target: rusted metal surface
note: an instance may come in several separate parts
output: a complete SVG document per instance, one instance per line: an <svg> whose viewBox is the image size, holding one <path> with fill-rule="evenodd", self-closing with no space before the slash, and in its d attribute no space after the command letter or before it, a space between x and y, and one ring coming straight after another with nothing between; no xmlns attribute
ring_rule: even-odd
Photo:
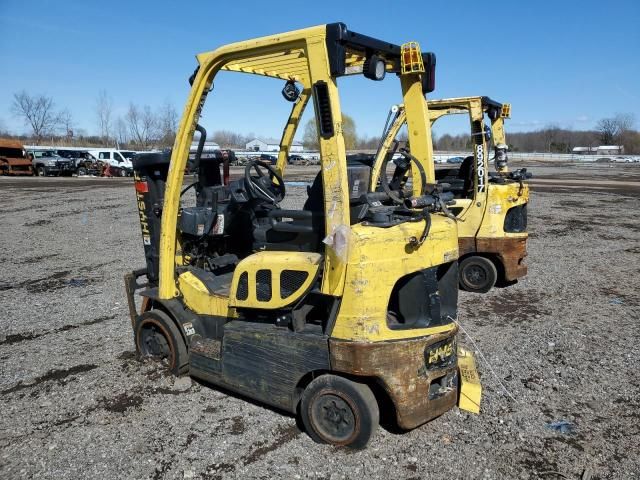
<svg viewBox="0 0 640 480"><path fill-rule="evenodd" d="M20 175L31 176L33 172L32 162L25 154L24 146L20 142L7 139L0 139L0 174L7 175ZM16 153L9 153L14 149Z"/></svg>
<svg viewBox="0 0 640 480"><path fill-rule="evenodd" d="M476 250L476 246L475 237L459 237L458 241L459 251L459 256L461 257L469 253L474 253Z"/></svg>
<svg viewBox="0 0 640 480"><path fill-rule="evenodd" d="M414 428L446 412L456 404L458 391L456 386L436 398L430 399L429 390L432 382L444 376L456 374L457 362L453 361L442 367L427 368L428 359L424 357L427 348L441 341L454 338L457 331L457 326L452 331L427 337L422 337L406 340L369 343L334 340L330 339L330 358L332 370L358 376L374 377L380 380L395 406L397 423L403 429Z"/></svg>
<svg viewBox="0 0 640 480"><path fill-rule="evenodd" d="M527 255L526 246L527 237L508 237L506 238L477 238L476 241L477 252L495 254L503 264L505 277L505 281L512 281L524 276L527 274L527 265L523 262Z"/></svg>

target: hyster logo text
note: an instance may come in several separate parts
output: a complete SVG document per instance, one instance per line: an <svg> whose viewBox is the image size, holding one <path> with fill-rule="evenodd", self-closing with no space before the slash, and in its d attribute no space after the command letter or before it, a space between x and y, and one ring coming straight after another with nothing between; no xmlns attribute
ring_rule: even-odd
<svg viewBox="0 0 640 480"><path fill-rule="evenodd" d="M484 158L484 154L483 145L479 144L476 148L477 169L478 185L478 192L481 193L485 191L485 179Z"/></svg>

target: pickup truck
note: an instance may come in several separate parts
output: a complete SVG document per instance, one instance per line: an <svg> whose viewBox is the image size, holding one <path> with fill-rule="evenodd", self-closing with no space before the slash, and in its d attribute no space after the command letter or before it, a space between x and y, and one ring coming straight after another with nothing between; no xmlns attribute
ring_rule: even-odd
<svg viewBox="0 0 640 480"><path fill-rule="evenodd" d="M72 161L64 158L59 155L53 150L31 150L28 152L32 159L32 164L37 176L57 175L58 176L70 176L74 173L75 169Z"/></svg>

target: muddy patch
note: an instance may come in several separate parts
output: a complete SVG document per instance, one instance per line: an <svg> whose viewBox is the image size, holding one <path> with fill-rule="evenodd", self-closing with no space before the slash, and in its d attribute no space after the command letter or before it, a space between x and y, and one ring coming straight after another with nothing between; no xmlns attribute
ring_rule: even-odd
<svg viewBox="0 0 640 480"><path fill-rule="evenodd" d="M87 372L97 368L97 365L91 364L85 364L72 367L68 369L61 369L51 370L41 376L36 378L32 383L26 383L20 382L15 386L0 392L4 395L5 394L12 393L37 386L44 383L56 381L58 384L63 385L67 383L67 378L78 374Z"/></svg>
<svg viewBox="0 0 640 480"><path fill-rule="evenodd" d="M492 325L503 326L511 324L518 324L542 317L541 316L550 314L550 311L543 308L543 296L534 291L521 291L517 293L513 291L507 291L507 292L487 298L478 299L478 303L474 306L474 310L471 316L480 321L475 322L482 327L484 324L483 320L492 315L498 316L502 321L496 322L492 322Z"/></svg>
<svg viewBox="0 0 640 480"><path fill-rule="evenodd" d="M278 449L284 445L290 442L300 435L300 432L297 427L293 426L285 427L279 426L275 434L275 438L271 443L263 442L257 442L252 445L252 452L240 459L247 466L260 460L269 453Z"/></svg>
<svg viewBox="0 0 640 480"><path fill-rule="evenodd" d="M9 345L42 337L48 335L73 330L85 326L95 325L116 318L117 315L111 315L101 316L91 320L77 324L64 326L54 330L39 332L30 332L7 335L4 340L0 341L0 345Z"/></svg>
<svg viewBox="0 0 640 480"><path fill-rule="evenodd" d="M594 230L594 227L601 226L605 226L609 227L610 225L605 222L596 221L592 216L588 218L573 218L561 223L552 223L551 225L556 228L549 229L547 234L558 236L563 236L574 235L580 232L590 232Z"/></svg>
<svg viewBox="0 0 640 480"><path fill-rule="evenodd" d="M81 213L85 212L87 210L79 209L74 209L66 211L53 213L49 216L52 218L62 218L80 214Z"/></svg>
<svg viewBox="0 0 640 480"><path fill-rule="evenodd" d="M116 413L124 414L127 410L140 407L144 402L142 396L137 394L130 394L125 392L110 398L104 397L98 401L99 405L105 410Z"/></svg>
<svg viewBox="0 0 640 480"><path fill-rule="evenodd" d="M33 264L42 262L59 256L59 254L55 253L53 254L43 255L39 255L25 258L25 259L19 261L16 263L23 264Z"/></svg>
<svg viewBox="0 0 640 480"><path fill-rule="evenodd" d="M0 291L4 291L23 288L32 293L45 293L69 287L73 288L84 287L100 282L103 278L98 274L86 275L71 275L71 271L66 270L53 273L46 277L15 283L6 283L0 284Z"/></svg>
<svg viewBox="0 0 640 480"><path fill-rule="evenodd" d="M204 480L220 480L224 478L226 474L230 473L234 471L236 467L230 463L221 462L212 464L206 467L206 470L202 474L201 478Z"/></svg>
<svg viewBox="0 0 640 480"><path fill-rule="evenodd" d="M600 289L600 293L608 298L611 305L638 306L640 306L640 299L630 294L622 293L617 289L613 287L604 287Z"/></svg>
<svg viewBox="0 0 640 480"><path fill-rule="evenodd" d="M23 225L26 227L32 227L43 226L51 224L53 222L50 220L43 219L41 220L36 221L32 222L28 222Z"/></svg>

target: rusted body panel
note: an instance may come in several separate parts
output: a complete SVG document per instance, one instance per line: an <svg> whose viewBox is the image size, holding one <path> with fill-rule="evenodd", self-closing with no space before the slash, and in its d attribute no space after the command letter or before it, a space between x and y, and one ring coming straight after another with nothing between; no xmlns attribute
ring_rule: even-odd
<svg viewBox="0 0 640 480"><path fill-rule="evenodd" d="M476 252L476 246L475 237L459 237L458 241L459 249L459 256L461 257L467 254Z"/></svg>
<svg viewBox="0 0 640 480"><path fill-rule="evenodd" d="M32 161L26 157L24 147L20 142L6 139L0 139L0 174L7 175L24 175L31 176L33 173ZM4 154L10 150L9 149L17 151L15 154ZM20 156L18 156L18 152L20 152Z"/></svg>
<svg viewBox="0 0 640 480"><path fill-rule="evenodd" d="M476 251L479 253L488 253L493 254L499 258L504 268L504 276L506 281L512 281L524 276L527 274L527 265L523 262L527 254L526 246L527 236L519 237L487 238L476 238Z"/></svg>
<svg viewBox="0 0 640 480"><path fill-rule="evenodd" d="M457 362L453 361L441 368L427 368L426 349L430 346L455 337L457 328L445 333L405 340L370 343L346 341L331 339L329 343L331 369L345 374L378 378L395 405L398 426L404 429L412 429L444 413L456 405L458 393L457 382L449 390L436 398L430 399L430 386L433 381L448 375L455 380Z"/></svg>

